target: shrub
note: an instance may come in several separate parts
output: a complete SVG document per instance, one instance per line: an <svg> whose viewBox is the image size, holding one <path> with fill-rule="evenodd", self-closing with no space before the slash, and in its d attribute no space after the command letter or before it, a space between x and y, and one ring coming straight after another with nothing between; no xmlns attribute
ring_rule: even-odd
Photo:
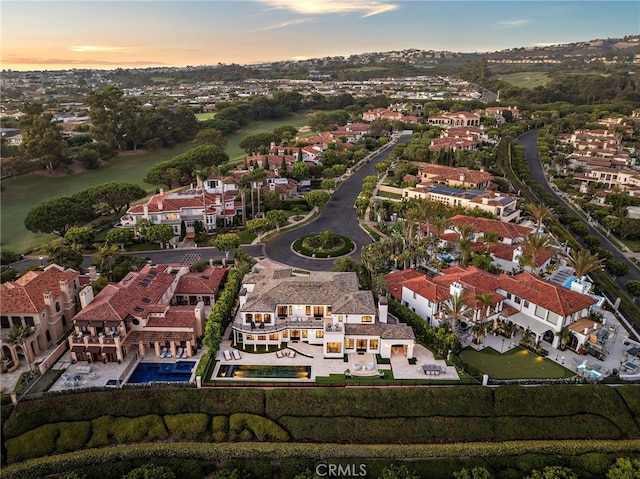
<svg viewBox="0 0 640 479"><path fill-rule="evenodd" d="M25 433L16 438L8 439L5 443L7 454L7 463L18 462L30 458L43 456L53 453L55 449L56 440L59 435L59 428L57 424L47 424Z"/></svg>
<svg viewBox="0 0 640 479"><path fill-rule="evenodd" d="M209 422L209 416L202 413L190 413L184 414L164 416L164 421L170 434L178 438L193 440L200 438L202 438L207 430Z"/></svg>
<svg viewBox="0 0 640 479"><path fill-rule="evenodd" d="M570 458L570 463L571 467L584 470L599 477L604 477L611 466L612 466L613 462L609 455L602 453L593 452L584 454Z"/></svg>
<svg viewBox="0 0 640 479"><path fill-rule="evenodd" d="M87 443L87 447L98 447L110 444L112 437L112 425L115 419L111 416L104 416L91 421L91 437Z"/></svg>
<svg viewBox="0 0 640 479"><path fill-rule="evenodd" d="M117 443L138 442L143 440L147 440L151 441L166 438L168 434L161 417L157 415L149 415L133 418L117 418L114 422L112 428L112 434Z"/></svg>
<svg viewBox="0 0 640 479"><path fill-rule="evenodd" d="M212 427L213 439L217 442L223 442L228 439L229 427L229 420L227 416L214 416L212 420Z"/></svg>
<svg viewBox="0 0 640 479"><path fill-rule="evenodd" d="M260 441L268 440L269 441L289 441L289 434L285 431L275 422L267 418L252 414L246 414L240 413L234 414L229 418L229 423L230 439L233 440L239 437L243 440L250 440L254 437Z"/></svg>
<svg viewBox="0 0 640 479"><path fill-rule="evenodd" d="M59 423L59 436L56 443L56 453L62 453L81 449L85 447L89 439L91 431L91 421L83 421L81 422Z"/></svg>

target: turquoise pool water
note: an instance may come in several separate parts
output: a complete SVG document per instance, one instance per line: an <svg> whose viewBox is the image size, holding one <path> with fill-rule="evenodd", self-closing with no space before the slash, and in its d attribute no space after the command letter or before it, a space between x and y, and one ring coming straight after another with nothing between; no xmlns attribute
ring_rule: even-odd
<svg viewBox="0 0 640 479"><path fill-rule="evenodd" d="M572 275L566 280L563 286L570 289L572 284L576 278L577 277Z"/></svg>
<svg viewBox="0 0 640 479"><path fill-rule="evenodd" d="M222 365L218 372L217 377L222 378L247 379L263 378L276 379L301 379L299 380L309 379L311 375L311 366L287 366L265 365Z"/></svg>

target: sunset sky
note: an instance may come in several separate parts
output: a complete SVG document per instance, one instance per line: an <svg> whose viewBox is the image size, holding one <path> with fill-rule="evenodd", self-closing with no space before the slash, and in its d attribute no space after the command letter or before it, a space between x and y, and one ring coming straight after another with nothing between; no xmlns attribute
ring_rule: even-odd
<svg viewBox="0 0 640 479"><path fill-rule="evenodd" d="M472 52L494 51L508 48L572 42L600 38L616 38L640 33L640 4L637 0L619 1L455 1L282 0L234 1L109 1L79 0L58 1L2 0L0 7L1 68L17 70L49 70L73 68L99 68L104 69L161 66L211 65L219 63L245 64L269 61L311 58L412 48Z"/></svg>

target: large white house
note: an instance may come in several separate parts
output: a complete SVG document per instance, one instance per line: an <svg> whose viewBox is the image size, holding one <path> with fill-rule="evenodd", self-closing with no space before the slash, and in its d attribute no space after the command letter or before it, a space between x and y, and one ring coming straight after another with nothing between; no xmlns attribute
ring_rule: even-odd
<svg viewBox="0 0 640 479"><path fill-rule="evenodd" d="M329 272L312 272L307 276L294 276L291 269L262 269L245 276L239 296L240 304L232 325L234 344L240 343L247 349L269 346L281 347L286 342L290 347L299 342L322 346L324 358L341 358L348 353L365 352L378 354L387 359L393 353L412 358L415 338L412 328L404 324L397 324L388 314L388 305L384 297L376 307L372 292L359 290L356 273L348 272L333 273Z"/></svg>
<svg viewBox="0 0 640 479"><path fill-rule="evenodd" d="M438 327L446 318L443 312L443 303L453 295L464 295L466 304L474 311L471 321L496 321L501 320L513 323L523 329L528 329L533 333L536 343L539 339L557 348L559 341L559 332L566 326L570 327L589 314L590 307L598 301L592 297L549 282L527 272L513 276L505 274L495 275L474 267L464 268L456 266L443 271L442 275L431 278L414 270L406 270L392 273L385 276L391 296L413 310L430 324ZM491 294L491 304L487 305L478 300L478 295Z"/></svg>

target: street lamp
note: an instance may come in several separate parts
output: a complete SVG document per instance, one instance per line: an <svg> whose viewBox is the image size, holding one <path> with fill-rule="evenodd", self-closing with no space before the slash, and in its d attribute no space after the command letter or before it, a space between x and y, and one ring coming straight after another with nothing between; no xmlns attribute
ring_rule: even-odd
<svg viewBox="0 0 640 479"><path fill-rule="evenodd" d="M562 356L562 363L564 366L565 362L565 356Z"/></svg>
<svg viewBox="0 0 640 479"><path fill-rule="evenodd" d="M39 257L40 263L41 268L44 264L44 258L41 254Z"/></svg>
<svg viewBox="0 0 640 479"><path fill-rule="evenodd" d="M503 353L505 338L502 338L501 353Z"/></svg>

